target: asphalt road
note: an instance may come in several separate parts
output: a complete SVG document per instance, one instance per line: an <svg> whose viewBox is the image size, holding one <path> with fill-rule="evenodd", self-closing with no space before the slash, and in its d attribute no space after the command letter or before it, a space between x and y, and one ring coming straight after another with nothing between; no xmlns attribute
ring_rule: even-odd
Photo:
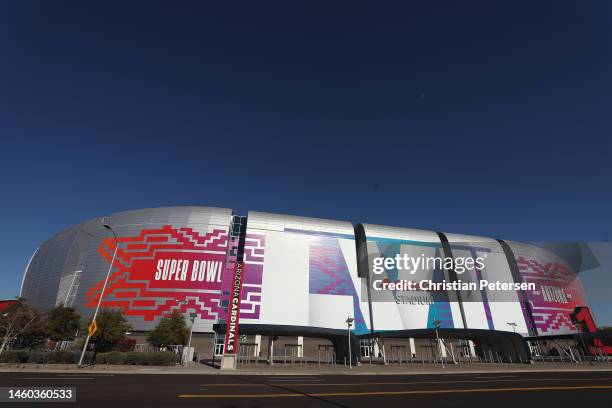
<svg viewBox="0 0 612 408"><path fill-rule="evenodd" d="M76 386L77 406L114 408L125 407L177 407L188 406L223 407L307 407L316 406L339 407L383 407L396 406L425 407L478 407L499 408L503 407L526 408L537 404L545 408L562 407L610 407L612 403L612 372L481 373L437 375L352 375L321 376L313 375L283 376L134 374L24 373L5 373L0 373L0 387L30 386L47 387ZM36 404L29 403L24 406L75 406L71 404L42 403ZM23 406L25 404L0 403L3 406Z"/></svg>

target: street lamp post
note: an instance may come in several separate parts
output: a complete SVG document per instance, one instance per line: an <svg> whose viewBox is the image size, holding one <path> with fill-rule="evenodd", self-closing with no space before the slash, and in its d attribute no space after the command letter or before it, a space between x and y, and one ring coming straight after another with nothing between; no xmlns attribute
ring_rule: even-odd
<svg viewBox="0 0 612 408"><path fill-rule="evenodd" d="M114 231L110 225L107 221L107 218L104 218L102 222L102 226L107 229L110 230L113 235L115 244L115 248L113 254L103 286L101 292L93 317L92 322L95 322L105 291L113 266L116 257L118 246L118 242L117 237ZM82 367L82 364L84 357L91 335L88 333L86 340L83 347L82 353L79 360L78 367Z"/></svg>
<svg viewBox="0 0 612 408"><path fill-rule="evenodd" d="M354 319L349 316L348 316L346 321L345 322L347 323L348 341L349 361L349 369L352 369L352 360L351 341L351 337L350 339L351 332L351 328L354 321Z"/></svg>
<svg viewBox="0 0 612 408"><path fill-rule="evenodd" d="M506 324L512 327L514 333L516 333L516 327L519 325L515 322L506 322Z"/></svg>
<svg viewBox="0 0 612 408"><path fill-rule="evenodd" d="M579 338L583 348L583 352L586 353L585 356L586 357L588 353L589 357L590 357L590 352L586 344L582 335L582 327L580 323L578 322L572 322L572 323L577 331L579 336ZM593 366L593 361L589 360L591 366L592 364Z"/></svg>
<svg viewBox="0 0 612 408"><path fill-rule="evenodd" d="M188 341L187 348L189 349L191 344L193 331L193 328L197 315L198 314L193 312L189 314L189 319L191 323L190 328L190 333ZM189 303L187 300L180 301L182 300L176 300L177 304L181 305L185 305ZM186 366L188 362L187 363L187 359L185 359L184 365Z"/></svg>
<svg viewBox="0 0 612 408"><path fill-rule="evenodd" d="M441 362L442 368L445 368L444 363L442 356L442 348L441 343L439 338L438 329L440 327L441 323L441 321L436 319L437 320L434 320L435 331L438 348L438 350Z"/></svg>
<svg viewBox="0 0 612 408"><path fill-rule="evenodd" d="M190 330L190 334L188 342L188 347L190 347L192 338L193 330L193 328L197 314L192 312L189 316L190 316L191 325Z"/></svg>
<svg viewBox="0 0 612 408"><path fill-rule="evenodd" d="M193 312L189 314L191 323L190 328L190 333L187 348L188 350L188 352L191 347L192 336L193 332L193 328L197 315L197 313L193 313ZM185 366L189 365L188 364L188 362L186 358L185 360Z"/></svg>
<svg viewBox="0 0 612 408"><path fill-rule="evenodd" d="M513 331L513 333L516 333L516 327L519 325L515 322L506 322L506 324L512 327ZM520 358L520 357L518 354L518 352L513 339L512 341L513 349L515 353L515 357ZM512 363L512 360L509 361Z"/></svg>

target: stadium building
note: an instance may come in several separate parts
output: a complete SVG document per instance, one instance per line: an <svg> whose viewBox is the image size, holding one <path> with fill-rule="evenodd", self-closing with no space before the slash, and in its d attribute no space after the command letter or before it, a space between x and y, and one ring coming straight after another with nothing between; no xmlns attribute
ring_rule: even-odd
<svg viewBox="0 0 612 408"><path fill-rule="evenodd" d="M87 319L92 315L105 286L101 307L120 309L134 328L132 334L143 344L145 332L153 328L161 318L174 310L182 311L193 326L195 348L202 359L222 354L236 264L242 265L238 326L241 356L245 359L304 359L342 362L348 355L349 338L353 360L436 360L441 356L449 360L477 359L527 362L540 354L554 351L563 356L600 353L602 343L588 335L596 330L576 268L553 251L532 245L495 239L396 227L391 227L250 211L246 216L235 215L231 209L203 207L171 207L126 211L76 224L48 239L32 255L24 275L20 295L33 305L47 310L59 304L73 307ZM399 279L476 282L482 280L535 284L535 290L492 291L487 288L472 290L420 291L417 298L405 298L397 291L373 291L372 279L395 281ZM480 257L482 264L468 268L460 275L455 270L435 267L421 268L414 274L393 266L382 273L372 270L377 258L394 258L405 255L427 257ZM347 318L354 320L349 334Z"/></svg>

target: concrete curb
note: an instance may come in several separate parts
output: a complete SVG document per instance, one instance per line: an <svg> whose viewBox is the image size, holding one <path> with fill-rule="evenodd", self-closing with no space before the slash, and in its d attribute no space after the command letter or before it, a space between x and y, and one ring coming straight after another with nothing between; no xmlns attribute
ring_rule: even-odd
<svg viewBox="0 0 612 408"><path fill-rule="evenodd" d="M504 367L496 369L476 369L470 370L462 369L452 370L445 369L433 370L429 369L413 370L387 370L383 369L377 370L367 370L355 369L350 371L346 369L334 370L318 370L314 367L310 370L259 370L239 369L231 371L222 371L214 368L198 369L167 367L136 368L123 370L118 370L110 368L90 368L86 367L81 369L74 367L60 369L54 368L5 367L0 368L0 372L51 374L55 373L106 374L118 375L123 374L149 374L186 375L242 375L265 376L283 376L306 375L310 376L329 375L375 375L388 376L411 375L466 374L524 373L569 372L612 372L612 368L585 367L561 368L549 367L522 369L515 369Z"/></svg>

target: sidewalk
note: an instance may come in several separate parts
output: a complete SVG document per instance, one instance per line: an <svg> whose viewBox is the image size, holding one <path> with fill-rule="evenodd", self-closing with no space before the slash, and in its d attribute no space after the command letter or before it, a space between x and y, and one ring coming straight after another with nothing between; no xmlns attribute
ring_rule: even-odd
<svg viewBox="0 0 612 408"><path fill-rule="evenodd" d="M241 365L235 370L221 370L202 364L193 363L187 367L175 366L171 367L153 366L98 365L79 368L75 365L59 364L0 364L0 372L16 372L77 373L124 374L189 374L212 375L408 375L431 374L466 374L489 373L545 372L608 371L612 372L612 363L579 364L563 363L537 363L533 365L523 364L473 364L447 365L443 368L439 365L425 364L409 364L375 365L363 364L350 370L345 365L328 366L313 364L276 364L272 366L261 363L257 365L253 364Z"/></svg>

